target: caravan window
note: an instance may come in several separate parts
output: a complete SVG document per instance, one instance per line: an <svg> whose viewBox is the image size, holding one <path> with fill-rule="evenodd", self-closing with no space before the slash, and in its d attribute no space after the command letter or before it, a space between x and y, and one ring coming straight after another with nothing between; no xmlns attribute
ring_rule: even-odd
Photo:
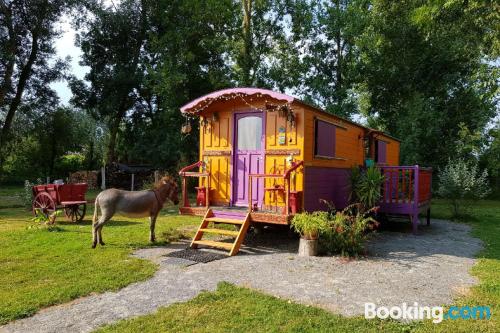
<svg viewBox="0 0 500 333"><path fill-rule="evenodd" d="M335 157L336 131L336 127L332 124L321 120L315 119L315 156L320 157L324 157L331 158Z"/></svg>
<svg viewBox="0 0 500 333"><path fill-rule="evenodd" d="M381 164L386 164L387 162L387 142L380 140L376 140L375 149L375 162Z"/></svg>

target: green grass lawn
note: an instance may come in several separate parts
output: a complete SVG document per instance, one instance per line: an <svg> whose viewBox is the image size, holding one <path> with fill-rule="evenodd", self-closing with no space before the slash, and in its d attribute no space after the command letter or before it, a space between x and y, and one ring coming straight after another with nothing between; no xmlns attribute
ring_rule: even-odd
<svg viewBox="0 0 500 333"><path fill-rule="evenodd" d="M236 287L227 283L220 283L216 292L204 292L190 301L162 308L154 314L143 316L135 319L122 321L115 325L102 328L97 332L139 332L143 333L170 332L302 332L333 332L386 331L409 332L414 324L400 324L393 321L386 321L376 320L368 321L361 318L347 318L313 307L309 307L273 297L244 288Z"/></svg>
<svg viewBox="0 0 500 333"><path fill-rule="evenodd" d="M57 229L53 231L35 228L27 229L32 224L30 212L23 208L0 208L0 314L0 324L31 315L41 308L54 304L62 303L91 293L119 289L131 283L149 278L156 272L156 266L151 262L130 257L130 253L135 249L149 246L149 219L131 219L116 217L103 228L103 236L107 246L91 250L91 220L93 209L91 205L83 222L76 224L67 222L63 215L57 218ZM177 215L177 208L169 205L161 212L156 225L156 232L159 246L184 235L191 237L201 218ZM4 202L6 196L12 196L16 192L2 190L0 202Z"/></svg>
<svg viewBox="0 0 500 333"><path fill-rule="evenodd" d="M0 297L0 323L31 315L39 309L49 305L62 303L91 293L119 289L133 282L150 278L156 269L155 264L129 256L134 249L150 246L148 239L149 228L146 219L135 220L118 217L103 228L103 236L107 246L91 250L90 218L93 208L89 209L86 219L81 225L64 222L64 217L58 217L58 229L54 231L33 228L28 230L30 214L22 208L0 208ZM492 309L492 320L446 321L437 325L427 322L404 324L392 321L366 320L361 317L347 318L316 308L301 305L246 289L221 283L217 291L203 293L191 301L162 308L154 314L120 322L102 329L106 332L224 332L228 331L285 332L323 331L328 332L380 331L399 332L475 332L498 331L500 303L500 244L499 239L500 201L483 201L476 204L471 217L466 220L473 228L474 235L482 239L485 246L472 273L480 279L480 284L472 289L468 295L457 298L455 305L489 305ZM161 244L186 234L191 236L200 219L196 217L177 216L175 206L164 209L157 223L157 237ZM449 218L449 213L443 202L435 201L432 215L436 218ZM0 202L16 193L13 189L0 190Z"/></svg>

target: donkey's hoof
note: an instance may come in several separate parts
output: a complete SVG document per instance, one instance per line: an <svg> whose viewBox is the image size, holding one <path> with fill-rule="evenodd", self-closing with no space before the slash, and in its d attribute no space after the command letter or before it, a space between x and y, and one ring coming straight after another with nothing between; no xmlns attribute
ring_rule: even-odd
<svg viewBox="0 0 500 333"><path fill-rule="evenodd" d="M95 249L97 244L95 243L92 244L92 249Z"/></svg>
<svg viewBox="0 0 500 333"><path fill-rule="evenodd" d="M106 244L103 242L98 243L103 246Z"/></svg>

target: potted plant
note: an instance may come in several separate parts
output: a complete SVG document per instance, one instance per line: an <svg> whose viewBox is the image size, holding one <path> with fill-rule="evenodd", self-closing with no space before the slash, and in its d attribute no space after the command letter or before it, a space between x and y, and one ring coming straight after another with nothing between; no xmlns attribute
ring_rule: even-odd
<svg viewBox="0 0 500 333"><path fill-rule="evenodd" d="M328 217L326 212L319 212L308 213L306 212L294 215L291 224L294 230L301 235L298 254L301 256L315 256L318 252L318 242L319 234L326 228Z"/></svg>

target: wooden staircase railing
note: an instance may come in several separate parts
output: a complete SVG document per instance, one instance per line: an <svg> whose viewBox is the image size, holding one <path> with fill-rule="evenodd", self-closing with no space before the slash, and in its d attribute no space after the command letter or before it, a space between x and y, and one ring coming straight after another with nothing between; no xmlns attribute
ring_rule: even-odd
<svg viewBox="0 0 500 333"><path fill-rule="evenodd" d="M260 179L258 178L270 179L275 178L284 180L285 202L285 208L284 215L288 215L290 211L290 176L292 172L296 170L304 164L304 161L300 161L293 163L291 168L287 169L283 174L250 174L248 184L249 184L248 189L248 198L249 202L248 207L249 212L253 212L253 202L252 195L253 179Z"/></svg>
<svg viewBox="0 0 500 333"><path fill-rule="evenodd" d="M238 253L251 222L250 219L250 213L248 213L241 219L216 217L213 211L209 207L191 243L191 248L196 248L200 245L218 248L228 250L230 256L236 255ZM233 243L208 240L202 240L205 233L234 237ZM239 231L222 229L213 227L209 228L210 223L225 224L239 226Z"/></svg>
<svg viewBox="0 0 500 333"><path fill-rule="evenodd" d="M195 172L189 171L200 167L204 168L205 164L202 160L195 163L185 167L178 172L182 179L182 199L183 197L182 207L190 207L187 188L187 181L186 177L191 177L206 178L206 200L205 205L208 209L210 201L209 197L210 189L210 174L207 172Z"/></svg>

